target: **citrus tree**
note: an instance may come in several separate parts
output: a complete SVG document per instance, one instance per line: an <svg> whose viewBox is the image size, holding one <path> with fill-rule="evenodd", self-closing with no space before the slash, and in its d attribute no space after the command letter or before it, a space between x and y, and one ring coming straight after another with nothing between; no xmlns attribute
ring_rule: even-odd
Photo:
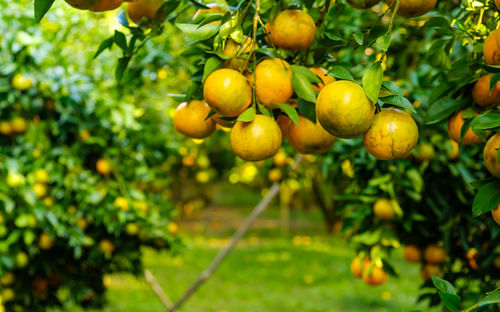
<svg viewBox="0 0 500 312"><path fill-rule="evenodd" d="M479 300L480 296L498 286L498 214L500 201L499 162L499 102L498 95L500 34L495 30L499 19L498 9L493 1L388 0L384 1L271 0L202 2L191 0L139 0L128 3L117 19L122 26L96 48L98 56L108 49L119 48L115 76L121 85L134 80L135 74L155 62L148 62L151 51L170 50L164 42L155 42L163 33L177 29L185 35L187 45L171 64L178 64L182 59L191 82L173 99L185 102L179 105L173 117L173 125L182 134L200 140L208 138L220 127L231 128L227 139L235 155L246 161L267 161L266 168L279 167L278 155L285 138L292 149L301 154L324 154L306 179L324 205L326 219L343 219L343 231L358 246L359 254L350 266L353 274L371 285L379 285L398 272L391 264L391 252L405 244L404 255L407 260L422 263L423 290L421 298L429 298L431 304L438 304L440 296L449 310L457 311ZM71 5L82 10L115 9L120 1L66 1ZM431 276L442 276L457 286L455 293L432 288ZM54 1L36 0L35 19L39 22ZM496 310L496 305L487 305L484 309Z"/></svg>

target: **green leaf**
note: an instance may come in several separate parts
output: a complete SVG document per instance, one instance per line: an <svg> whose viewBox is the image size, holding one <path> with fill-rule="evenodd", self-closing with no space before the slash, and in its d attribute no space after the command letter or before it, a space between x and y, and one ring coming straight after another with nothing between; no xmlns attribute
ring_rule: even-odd
<svg viewBox="0 0 500 312"><path fill-rule="evenodd" d="M222 66L223 62L224 61L215 56L213 56L208 59L205 64L204 69L202 80L203 84L209 75Z"/></svg>
<svg viewBox="0 0 500 312"><path fill-rule="evenodd" d="M500 202L500 180L496 180L486 184L481 187L475 197L473 202L472 213L474 217L477 217L492 210L497 207Z"/></svg>
<svg viewBox="0 0 500 312"><path fill-rule="evenodd" d="M395 105L396 106L407 109L416 114L417 112L413 106L409 101L409 100L402 96L396 95L393 95L381 98L380 99L381 101L387 104Z"/></svg>
<svg viewBox="0 0 500 312"><path fill-rule="evenodd" d="M379 50L386 51L387 51L391 43L391 36L387 35L383 35L385 36L378 37L376 41L376 46Z"/></svg>
<svg viewBox="0 0 500 312"><path fill-rule="evenodd" d="M299 113L303 116L308 119L314 123L318 122L317 121L316 117L315 104L301 99L298 99L297 104Z"/></svg>
<svg viewBox="0 0 500 312"><path fill-rule="evenodd" d="M259 112L266 116L273 118L274 118L274 117L271 111L264 106L265 105L259 104L258 103L258 108Z"/></svg>
<svg viewBox="0 0 500 312"><path fill-rule="evenodd" d="M278 104L272 103L271 105L275 106L282 110L285 114L289 116L292 121L298 126L299 120L298 114L295 108L288 104Z"/></svg>
<svg viewBox="0 0 500 312"><path fill-rule="evenodd" d="M124 51L126 51L128 48L126 39L125 35L121 32L117 30L115 30L114 35L114 42Z"/></svg>
<svg viewBox="0 0 500 312"><path fill-rule="evenodd" d="M493 304L500 303L500 290L496 290L488 295L486 297L479 301L478 306L478 308L488 305Z"/></svg>
<svg viewBox="0 0 500 312"><path fill-rule="evenodd" d="M316 102L316 94L312 85L308 78L300 73L296 72L294 72L292 78L292 86L295 92L298 96L300 98L310 102Z"/></svg>
<svg viewBox="0 0 500 312"><path fill-rule="evenodd" d="M130 57L126 56L128 57L123 57L118 59L118 63L117 67L115 71L115 77L117 81L121 81L121 80L126 69L131 59L131 57Z"/></svg>
<svg viewBox="0 0 500 312"><path fill-rule="evenodd" d="M440 296L445 306L452 312L459 312L460 310L461 299L462 298L457 295L448 293L439 292L439 296Z"/></svg>
<svg viewBox="0 0 500 312"><path fill-rule="evenodd" d="M330 72L329 73L333 75L335 77L342 80L347 80L354 81L354 79L353 77L347 69L341 66L334 66Z"/></svg>
<svg viewBox="0 0 500 312"><path fill-rule="evenodd" d="M353 34L352 35L352 36L357 44L360 45L362 45L364 41L364 34L361 32L357 32Z"/></svg>
<svg viewBox="0 0 500 312"><path fill-rule="evenodd" d="M205 40L210 38L214 36L219 30L220 25L214 24L208 24L198 28L198 24L177 23L176 26L181 29L184 34L191 39L196 40Z"/></svg>
<svg viewBox="0 0 500 312"><path fill-rule="evenodd" d="M105 50L107 49L111 49L112 46L114 42L114 37L110 37L102 42L101 43L98 49L93 58L95 59L96 58Z"/></svg>
<svg viewBox="0 0 500 312"><path fill-rule="evenodd" d="M319 83L321 82L320 78L309 69L306 67L298 65L291 65L293 73L298 73L304 76L312 83Z"/></svg>
<svg viewBox="0 0 500 312"><path fill-rule="evenodd" d="M424 27L450 27L450 23L446 18L440 17L431 17L424 25Z"/></svg>
<svg viewBox="0 0 500 312"><path fill-rule="evenodd" d="M35 0L34 5L34 11L35 19L36 23L39 23L54 3L54 0Z"/></svg>
<svg viewBox="0 0 500 312"><path fill-rule="evenodd" d="M436 276L432 276L432 280L435 287L441 292L445 293L454 294L456 295L456 291L453 285L449 282Z"/></svg>
<svg viewBox="0 0 500 312"><path fill-rule="evenodd" d="M481 115L473 119L472 123L471 121L471 126L474 132L475 129L480 130L494 129L495 128L500 127L500 114L496 113L491 113L487 114Z"/></svg>
<svg viewBox="0 0 500 312"><path fill-rule="evenodd" d="M392 81L383 81L382 86L382 88L390 92L395 95L404 96L404 92L403 91L397 84Z"/></svg>
<svg viewBox="0 0 500 312"><path fill-rule="evenodd" d="M246 122L250 122L254 120L256 112L255 107L252 105L242 113L239 116L237 120L240 121Z"/></svg>
<svg viewBox="0 0 500 312"><path fill-rule="evenodd" d="M364 89L367 96L373 103L377 103L379 94L382 84L383 72L382 67L380 62L376 62L369 67L366 71L362 79L362 84Z"/></svg>
<svg viewBox="0 0 500 312"><path fill-rule="evenodd" d="M423 121L427 124L431 124L436 123L448 117L457 110L461 106L461 102L453 99L442 99L433 103L430 107Z"/></svg>

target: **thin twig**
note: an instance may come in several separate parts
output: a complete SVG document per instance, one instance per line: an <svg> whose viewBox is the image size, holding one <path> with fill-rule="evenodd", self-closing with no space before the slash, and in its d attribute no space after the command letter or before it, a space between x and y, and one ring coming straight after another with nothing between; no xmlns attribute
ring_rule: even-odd
<svg viewBox="0 0 500 312"><path fill-rule="evenodd" d="M168 298L161 286L157 281L152 273L147 269L145 269L144 272L144 276L146 281L160 300L164 306L168 309L172 309L174 305L172 301Z"/></svg>
<svg viewBox="0 0 500 312"><path fill-rule="evenodd" d="M170 308L166 306L168 312L176 312L198 289L203 283L209 279L241 239L247 232L259 216L269 205L272 201L279 193L281 187L281 183L274 183L267 194L258 204L244 221L232 237L228 245L218 253L211 263L201 274L197 280L193 283L179 300ZM294 164L290 170L293 171L298 166L302 159L302 155L298 155L295 159Z"/></svg>

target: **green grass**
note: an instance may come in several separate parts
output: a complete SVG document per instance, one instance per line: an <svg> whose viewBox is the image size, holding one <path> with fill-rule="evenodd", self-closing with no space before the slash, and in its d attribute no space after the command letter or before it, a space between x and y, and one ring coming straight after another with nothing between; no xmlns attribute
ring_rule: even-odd
<svg viewBox="0 0 500 312"><path fill-rule="evenodd" d="M186 312L246 312L297 311L317 312L356 311L408 311L418 308L429 311L425 306L415 304L415 300L421 280L418 276L418 266L409 264L399 260L395 261L396 266L404 273L403 278L390 278L387 284L377 287L371 287L354 278L349 271L349 264L354 254L342 240L323 236L312 237L312 243L307 246L293 244L292 239L281 237L258 237L251 233L230 255L215 274L187 303L181 311ZM170 298L174 300L180 297L185 290L209 263L217 252L226 242L226 238L208 238L195 234L185 239L188 247L180 256L172 257L167 254L157 254L151 251L146 252L145 263L159 281ZM109 312L141 312L162 311L161 304L147 284L143 281L127 275L117 275L112 277L108 296L110 304L104 311Z"/></svg>

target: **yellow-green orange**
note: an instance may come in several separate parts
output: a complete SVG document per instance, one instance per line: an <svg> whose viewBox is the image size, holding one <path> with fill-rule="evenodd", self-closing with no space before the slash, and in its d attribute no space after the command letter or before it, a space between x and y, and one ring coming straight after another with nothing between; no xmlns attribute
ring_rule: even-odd
<svg viewBox="0 0 500 312"><path fill-rule="evenodd" d="M374 214L378 219L383 220L389 220L393 218L395 214L394 211L391 201L387 198L380 198L374 203L373 210Z"/></svg>
<svg viewBox="0 0 500 312"><path fill-rule="evenodd" d="M278 58L270 58L262 61L257 65L255 73L256 80L255 83L255 90L257 98L261 104L266 105L273 103L283 104L288 102L288 101L293 94L292 81L292 70L289 64L285 61Z"/></svg>
<svg viewBox="0 0 500 312"><path fill-rule="evenodd" d="M182 103L177 108L173 120L175 129L179 132L187 136L198 139L202 139L208 137L215 131L216 125L213 119L211 118L206 119L210 111L210 107L205 102L197 100L193 100L188 103Z"/></svg>
<svg viewBox="0 0 500 312"><path fill-rule="evenodd" d="M333 135L340 138L353 138L362 134L371 126L374 118L375 106L367 97L362 87L354 82L345 80L341 81L336 81L325 86L318 95L316 105L316 112L317 118L323 128Z"/></svg>
<svg viewBox="0 0 500 312"><path fill-rule="evenodd" d="M227 40L223 50L222 49L222 54L226 55L231 57L224 62L224 67L229 68L237 70L244 70L247 63L246 59L248 58L243 55L250 53L253 47L253 41L249 36L244 36L242 42L238 43L231 39L231 38ZM255 48L257 49L258 47L256 44Z"/></svg>
<svg viewBox="0 0 500 312"><path fill-rule="evenodd" d="M500 133L495 133L492 137L488 139L483 152L484 159L486 167L491 174L500 179L500 165L498 162L498 151L500 148Z"/></svg>
<svg viewBox="0 0 500 312"><path fill-rule="evenodd" d="M252 101L252 91L245 76L232 69L224 68L215 71L209 75L204 84L204 96L205 100L215 112L225 117L236 117L250 105Z"/></svg>
<svg viewBox="0 0 500 312"><path fill-rule="evenodd" d="M250 122L237 121L232 129L231 134L231 145L236 155L244 160L251 161L260 161L274 156L278 151L281 145L282 139L281 131L274 119L263 115L256 115L254 120Z"/></svg>
<svg viewBox="0 0 500 312"><path fill-rule="evenodd" d="M406 113L397 109L391 108L382 111L376 115L372 125L368 131L363 136L364 145L369 153L378 159L385 160L395 159L407 156L415 146L418 140L418 128L414 120Z"/></svg>
<svg viewBox="0 0 500 312"><path fill-rule="evenodd" d="M16 89L22 91L24 91L30 89L33 85L33 83L31 79L27 76L21 73L18 73L14 75L12 79L12 86Z"/></svg>
<svg viewBox="0 0 500 312"><path fill-rule="evenodd" d="M316 35L316 26L314 20L305 12L298 10L284 10L277 15L270 27L270 39L276 46L292 50L304 50L310 47L314 42Z"/></svg>
<svg viewBox="0 0 500 312"><path fill-rule="evenodd" d="M162 20L165 16L165 12L159 11L164 2L163 0L136 0L128 3L127 8L127 13L129 17L134 23L139 24L143 18L148 20L150 22Z"/></svg>
<svg viewBox="0 0 500 312"><path fill-rule="evenodd" d="M308 119L302 116L299 116L299 121L298 125L292 122L290 123L286 132L287 134L287 138L291 146L298 152L302 154L321 154L326 152L335 142L336 138L325 130L323 128L318 122L314 123Z"/></svg>
<svg viewBox="0 0 500 312"><path fill-rule="evenodd" d="M99 12L117 9L121 4L122 4L123 0L99 0L95 5L90 8L91 11Z"/></svg>

